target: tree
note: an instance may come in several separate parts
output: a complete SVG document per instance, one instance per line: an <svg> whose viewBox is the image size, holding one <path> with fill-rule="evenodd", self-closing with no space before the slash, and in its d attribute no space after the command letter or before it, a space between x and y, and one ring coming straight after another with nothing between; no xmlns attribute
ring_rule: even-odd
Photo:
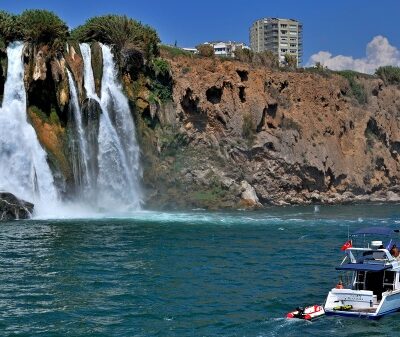
<svg viewBox="0 0 400 337"><path fill-rule="evenodd" d="M318 70L323 70L324 69L323 65L319 62L316 62L315 64L315 68Z"/></svg>
<svg viewBox="0 0 400 337"><path fill-rule="evenodd" d="M279 67L279 60L278 55L271 51L264 51L259 53L255 53L254 58L254 63L271 69L278 69Z"/></svg>
<svg viewBox="0 0 400 337"><path fill-rule="evenodd" d="M294 55L289 54L285 54L284 59L285 60L285 64L288 68L293 69L297 68L297 57Z"/></svg>
<svg viewBox="0 0 400 337"><path fill-rule="evenodd" d="M55 49L63 46L69 34L69 29L65 22L60 19L57 15L52 12L44 10L26 10L19 16L17 20L21 29L24 40L38 44L39 43L48 44Z"/></svg>
<svg viewBox="0 0 400 337"><path fill-rule="evenodd" d="M159 54L159 50L158 45L160 40L155 30L152 28L126 16L112 15L106 15L104 16L94 17L86 21L86 23L76 28L71 32L72 38L73 38L81 42L88 42L97 41L105 44L114 45L117 50L120 51L128 46L137 48L142 51L147 59L150 59Z"/></svg>
<svg viewBox="0 0 400 337"><path fill-rule="evenodd" d="M0 11L0 43L5 45L3 47L9 42L17 40L22 39L22 34L19 20L17 15L13 15L4 11Z"/></svg>
<svg viewBox="0 0 400 337"><path fill-rule="evenodd" d="M206 57L210 57L214 56L214 48L212 45L208 44L203 44L196 46L196 48L199 52L199 55L202 56Z"/></svg>
<svg viewBox="0 0 400 337"><path fill-rule="evenodd" d="M254 52L249 49L246 49L242 48L240 49L236 49L234 53L235 57L238 61L249 63L251 63L253 59L254 55Z"/></svg>

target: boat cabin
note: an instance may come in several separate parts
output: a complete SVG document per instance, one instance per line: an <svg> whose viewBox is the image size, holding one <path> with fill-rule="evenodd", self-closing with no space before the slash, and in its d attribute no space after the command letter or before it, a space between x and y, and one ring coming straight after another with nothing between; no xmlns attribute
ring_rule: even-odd
<svg viewBox="0 0 400 337"><path fill-rule="evenodd" d="M340 266L336 267L337 270L348 273L344 283L345 284L331 290L328 295L325 305L325 311L329 314L356 315L359 316L364 314L373 318L382 316L383 314L400 309L400 282L399 278L400 270L400 254L396 248L397 246L394 236L397 232L392 229L384 228L370 227L355 232L352 236L352 243L357 241L357 245L351 245L345 251L346 255ZM385 237L377 240L376 236ZM369 239L372 236L374 240Z"/></svg>

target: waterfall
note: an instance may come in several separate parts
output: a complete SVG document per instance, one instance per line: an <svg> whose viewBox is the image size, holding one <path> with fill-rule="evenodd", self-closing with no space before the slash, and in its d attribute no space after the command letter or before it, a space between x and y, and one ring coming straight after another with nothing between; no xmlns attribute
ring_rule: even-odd
<svg viewBox="0 0 400 337"><path fill-rule="evenodd" d="M98 155L97 198L98 206L123 210L140 208L142 198L139 180L141 173L139 162L139 148L136 139L135 127L127 99L123 93L121 84L117 80L117 71L110 48L102 44L103 64L103 76L101 86L101 98L96 94L92 67L90 46L82 43L80 46L84 62L84 85L87 97L98 102L101 108L100 124L98 138Z"/></svg>
<svg viewBox="0 0 400 337"><path fill-rule="evenodd" d="M88 142L83 129L82 120L82 115L79 104L77 91L73 79L71 72L67 68L68 79L71 96L70 106L70 110L73 117L74 126L72 136L72 162L75 184L78 190L78 194L84 199L89 200L94 189L95 180L94 173L90 171Z"/></svg>
<svg viewBox="0 0 400 337"><path fill-rule="evenodd" d="M26 102L26 95L24 83L24 66L22 57L24 46L22 42L16 42L9 45L7 49L8 66L2 106L0 110L0 189L14 194L18 197L34 203L37 211L44 207L48 208L56 202L58 198L56 189L54 185L53 177L46 159L46 154L39 142L34 129L27 121Z"/></svg>
<svg viewBox="0 0 400 337"><path fill-rule="evenodd" d="M117 143L120 148L120 165L118 165L119 172L118 176L112 173L115 167L108 156L108 147L99 146L99 157L104 160L99 160L100 167L99 176L99 184L103 186L103 190L108 189L112 192L113 198L118 198L120 201L130 205L135 208L139 208L141 203L141 193L139 184L139 180L141 173L139 163L139 156L140 150L136 138L136 133L134 124L127 98L123 93L121 84L116 80L117 73L110 47L101 44L103 59L103 74L101 86L101 105L104 112L105 120L104 126L114 128L118 138ZM99 145L101 145L101 140L108 142L99 136ZM110 123L112 119L115 123Z"/></svg>

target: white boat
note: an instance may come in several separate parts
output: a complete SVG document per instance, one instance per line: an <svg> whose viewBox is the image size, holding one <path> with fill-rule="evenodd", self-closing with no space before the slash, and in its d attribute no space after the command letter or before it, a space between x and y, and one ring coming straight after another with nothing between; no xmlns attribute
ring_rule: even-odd
<svg viewBox="0 0 400 337"><path fill-rule="evenodd" d="M359 230L352 235L353 241L359 241L364 238L364 243L358 247L353 246L350 240L347 242L347 246L344 246L346 256L343 260L341 265L335 269L350 273L348 276L348 282L341 283L330 291L327 297L324 307L326 315L334 315L360 317L371 319L377 319L387 314L395 312L400 310L400 256L396 250L396 243L394 238L398 230L381 227L372 227ZM385 237L381 240L376 240L377 237ZM374 241L369 241L372 236Z"/></svg>

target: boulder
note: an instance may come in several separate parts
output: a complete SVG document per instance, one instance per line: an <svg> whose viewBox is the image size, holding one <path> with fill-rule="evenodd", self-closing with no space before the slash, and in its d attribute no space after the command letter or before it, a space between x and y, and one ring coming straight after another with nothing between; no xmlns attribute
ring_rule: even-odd
<svg viewBox="0 0 400 337"><path fill-rule="evenodd" d="M6 192L0 192L0 220L5 221L19 219L26 219L30 218L34 208L34 206L32 203L19 199L14 195L10 193Z"/></svg>
<svg viewBox="0 0 400 337"><path fill-rule="evenodd" d="M249 184L246 180L242 180L240 186L241 184L241 202L248 207L256 207L261 206L261 205L258 198L256 193L254 187Z"/></svg>

